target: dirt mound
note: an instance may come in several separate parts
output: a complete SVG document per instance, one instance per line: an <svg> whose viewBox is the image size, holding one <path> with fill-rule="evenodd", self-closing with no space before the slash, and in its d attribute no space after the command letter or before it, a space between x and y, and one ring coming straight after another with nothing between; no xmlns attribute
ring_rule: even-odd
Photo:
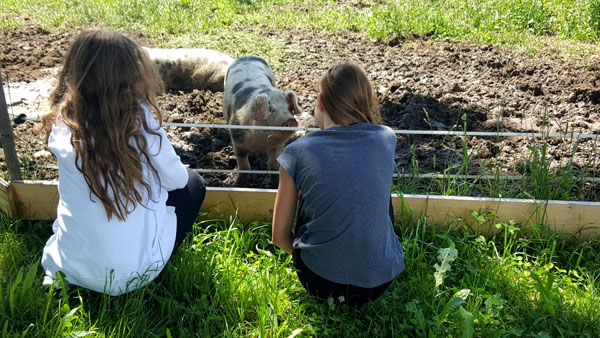
<svg viewBox="0 0 600 338"><path fill-rule="evenodd" d="M0 65L4 81L33 81L39 78L47 76L51 73L50 68L57 67L61 63L73 36L71 32L51 33L39 27L21 27L2 30L0 30L0 40L4 42L0 46ZM8 73L9 79L5 78Z"/></svg>

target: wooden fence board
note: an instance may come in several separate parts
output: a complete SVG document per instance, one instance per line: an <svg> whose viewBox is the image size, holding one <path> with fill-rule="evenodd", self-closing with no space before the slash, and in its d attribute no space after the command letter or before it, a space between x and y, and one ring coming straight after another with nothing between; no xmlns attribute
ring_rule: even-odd
<svg viewBox="0 0 600 338"><path fill-rule="evenodd" d="M202 210L208 211L210 217L228 217L236 214L237 209L237 216L242 222L246 223L254 220L263 221L272 219L272 212L276 194L276 189L258 189L236 188L208 188L205 200L202 206Z"/></svg>
<svg viewBox="0 0 600 338"><path fill-rule="evenodd" d="M52 220L56 218L56 213L59 197L57 183L50 181L13 181L10 185L13 192L13 196L16 207L16 212L13 217L18 219L41 220Z"/></svg>
<svg viewBox="0 0 600 338"><path fill-rule="evenodd" d="M400 221L407 218L427 217L427 223L443 226L467 225L473 230L489 235L497 231L493 224L513 220L518 224L526 225L529 227L545 223L553 231L564 232L576 236L579 240L600 239L600 202L537 201L533 200L440 196L406 195L399 197L393 194L392 199L395 211ZM272 217L272 210L277 190L271 189L224 188L209 188L201 210L207 211L209 217L224 218L235 216L245 223L255 220L262 221L270 221ZM11 215L16 218L42 220L50 220L56 218L56 209L59 196L56 183L45 181L19 181L10 183L8 191L8 199L11 200L11 189L13 193L17 211ZM489 221L480 223L475 221L470 211L475 211L486 216Z"/></svg>
<svg viewBox="0 0 600 338"><path fill-rule="evenodd" d="M0 180L0 195L6 195L7 193L7 189L9 185L9 183L3 179L1 177Z"/></svg>
<svg viewBox="0 0 600 338"><path fill-rule="evenodd" d="M0 179L0 203L5 202L8 204L9 199L8 196L8 189L9 185L8 182L4 181L5 180Z"/></svg>
<svg viewBox="0 0 600 338"><path fill-rule="evenodd" d="M4 196L3 196L1 197L0 198L0 211L5 212L3 213L9 214L10 212L10 206L8 198L4 198Z"/></svg>
<svg viewBox="0 0 600 338"><path fill-rule="evenodd" d="M9 183L3 179L0 178L0 211L12 217L16 214L16 207L14 203L14 198L12 198L12 191Z"/></svg>
<svg viewBox="0 0 600 338"><path fill-rule="evenodd" d="M564 232L578 236L580 240L586 240L594 238L600 238L600 202L541 201L521 199L509 199L439 196L405 195L401 198L394 198L393 202L396 213L403 217L419 217L428 216L431 223L438 225L446 225L459 218L465 220L471 228L489 236L497 231L493 225L501 222L505 223L512 219L518 224L527 225L529 229L546 224L552 232ZM471 210L483 215L490 221L481 223L477 222L471 214ZM410 211L403 211L402 203L410 207Z"/></svg>

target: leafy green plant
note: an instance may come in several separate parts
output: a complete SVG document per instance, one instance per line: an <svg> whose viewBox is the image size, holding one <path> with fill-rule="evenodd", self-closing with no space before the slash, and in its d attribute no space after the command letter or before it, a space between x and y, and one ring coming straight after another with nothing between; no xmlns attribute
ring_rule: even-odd
<svg viewBox="0 0 600 338"><path fill-rule="evenodd" d="M326 337L419 336L533 336L545 331L551 337L567 331L579 336L595 336L600 334L599 318L600 242L588 242L579 244L567 241L558 236L544 237L510 235L505 238L501 233L494 238L434 227L423 217L414 216L412 224L396 224L405 252L405 270L378 300L356 309L331 303L321 304L310 297L298 281L290 256L275 248L270 241L270 224L263 222L241 223L237 220L204 219L195 225L193 232L170 260L161 277L139 290L117 297L104 296L78 288L45 289L41 284L43 273L37 264L45 240L50 233L50 224L46 222L21 223L17 228L0 221L1 232L10 242L19 237L36 261L15 268L0 267L7 275L0 278L0 335L62 336L75 335L127 337L149 336L213 336L243 337L254 336L322 336ZM488 212L478 211L482 221L496 223Z"/></svg>
<svg viewBox="0 0 600 338"><path fill-rule="evenodd" d="M451 270L451 263L457 258L458 252L452 245L451 247L439 249L437 258L440 264L435 264L434 267L436 271L434 274L436 288L442 285L447 272Z"/></svg>
<svg viewBox="0 0 600 338"><path fill-rule="evenodd" d="M547 269L542 268L537 270L537 273L533 271L530 271L531 278L535 281L535 288L539 295L541 311L550 314L552 318L555 318L557 313L562 306L562 300L560 294L554 287L554 283L556 277L552 274L547 273ZM546 278L543 279L544 274ZM542 273L542 276L538 275Z"/></svg>

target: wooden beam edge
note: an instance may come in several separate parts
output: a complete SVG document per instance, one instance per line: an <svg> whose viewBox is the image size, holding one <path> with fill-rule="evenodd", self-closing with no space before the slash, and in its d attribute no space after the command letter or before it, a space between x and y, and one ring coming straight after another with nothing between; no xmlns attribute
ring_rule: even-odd
<svg viewBox="0 0 600 338"><path fill-rule="evenodd" d="M427 195L391 195L395 211L400 221L412 218L427 217L429 223L441 226L467 225L472 230L488 235L496 233L495 224L513 220L530 228L546 224L554 231L570 234L579 240L600 239L600 202L562 201L549 201L518 199L508 199ZM276 193L275 189L229 188L209 187L201 210L207 212L208 217L228 219L233 216L238 218L244 223L255 221L270 221ZM36 196L31 192L39 190L58 197L57 181L16 181L8 184L8 199L11 205L11 214L24 219L54 219L58 199L48 196ZM473 211L482 216L486 221L477 221L472 213ZM14 196L24 189L28 191L27 196ZM36 203L30 203L33 195Z"/></svg>
<svg viewBox="0 0 600 338"><path fill-rule="evenodd" d="M9 182L8 182L0 177L0 211L6 214L10 217L12 218L14 214L13 214L10 206L10 202L11 198L9 198Z"/></svg>

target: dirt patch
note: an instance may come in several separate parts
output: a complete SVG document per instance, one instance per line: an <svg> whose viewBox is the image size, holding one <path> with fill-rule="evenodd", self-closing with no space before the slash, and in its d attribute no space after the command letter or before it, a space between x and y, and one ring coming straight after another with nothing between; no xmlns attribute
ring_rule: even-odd
<svg viewBox="0 0 600 338"><path fill-rule="evenodd" d="M51 68L58 66L60 64L73 37L73 32L52 33L39 27L22 27L12 29L0 30L0 40L4 42L0 46L0 66L2 69L2 77L5 82L9 81L18 82L24 81L29 82L52 74Z"/></svg>
<svg viewBox="0 0 600 338"><path fill-rule="evenodd" d="M284 60L279 60L274 68L279 87L296 91L302 111L313 111L316 96L315 83L327 68L343 60L352 60L364 67L376 90L384 123L396 129L494 131L600 133L600 56L528 55L484 45L446 40L430 41L426 37L394 38L387 44L377 43L366 38L363 34L351 32L335 35L302 30L277 30L264 27L254 27L265 38L283 41L289 49ZM6 43L2 47L3 72L20 81L33 81L44 74L44 69L58 65L73 33L50 34L39 28L0 30L0 35ZM234 169L236 164L227 130L222 129L168 128L167 132L182 160L194 168ZM462 139L453 137L404 136L399 136L396 157L400 171L409 172L416 159L421 173L459 167L463 160ZM488 167L505 173L517 173L532 151L530 147L546 141L523 138L472 138L465 140L471 156L470 173L481 173ZM198 90L190 92L169 92L159 98L159 104L168 122L224 123L221 106L222 94ZM597 176L600 171L599 140L549 139L547 155L555 167L569 163L577 168L590 171ZM40 142L34 141L27 123L15 129L21 153L34 151ZM235 182L232 174L206 174L206 180L213 186L231 186ZM259 154L250 158L253 169L266 169L266 156ZM264 187L268 179L258 176L250 180L251 187ZM30 51L29 46L38 46L44 53ZM38 55L53 55L46 58Z"/></svg>

